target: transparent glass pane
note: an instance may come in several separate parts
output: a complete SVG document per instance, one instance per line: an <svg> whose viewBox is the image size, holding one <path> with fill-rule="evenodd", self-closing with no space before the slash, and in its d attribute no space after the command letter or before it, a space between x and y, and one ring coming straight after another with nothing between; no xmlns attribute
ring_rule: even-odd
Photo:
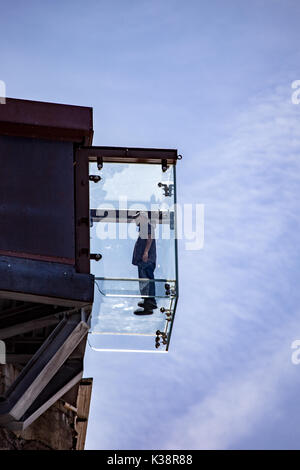
<svg viewBox="0 0 300 470"><path fill-rule="evenodd" d="M173 280L164 280L156 279L152 280L147 278L130 279L118 278L104 278L106 279L95 277L95 284L100 294L105 296L136 297L151 297L151 292L154 291L154 295L156 299L161 298L169 298L170 296L176 296L176 282Z"/></svg>
<svg viewBox="0 0 300 470"><path fill-rule="evenodd" d="M176 280L177 266L175 230L175 175L173 165L164 173L160 164L118 164L105 162L99 172L96 163L90 163L91 253L102 255L100 261L91 261L91 271L95 276L95 296L89 341L94 349L160 351L168 349L170 331L173 319L177 293L177 284ZM134 314L138 307L137 303L142 300L158 305L147 315Z"/></svg>
<svg viewBox="0 0 300 470"><path fill-rule="evenodd" d="M94 333L96 334L90 334L88 339L90 347L95 351L101 352L102 351L127 352L125 351L133 352L137 352L166 353L167 351L165 345L162 345L158 348L155 347L155 337L151 336L143 335L122 335L100 334Z"/></svg>
<svg viewBox="0 0 300 470"><path fill-rule="evenodd" d="M155 272L155 278L176 279L176 273L174 210L174 171L172 165L166 172L162 172L161 165L104 163L102 170L98 171L96 163L90 163L90 175L100 175L102 180L97 183L90 182L90 207L96 211L91 213L97 216L92 218L91 237L91 253L100 253L102 257L101 261L91 261L91 267L92 273L100 277L119 277L134 278L138 277L137 267L132 264L132 259L135 242L139 234L137 225L132 217L129 219L125 217L126 213L135 214L139 211L151 213L152 217L157 256ZM104 217L107 211L109 216ZM160 215L161 220L157 220ZM110 221L114 217L114 221Z"/></svg>
<svg viewBox="0 0 300 470"><path fill-rule="evenodd" d="M95 296L89 340L91 346L96 349L132 349L159 351L166 350L169 340L169 336L175 311L175 298L172 297L156 299L157 303L157 307L151 315L136 316L134 312L138 307L137 303L139 299L131 297L113 297L105 296L100 294Z"/></svg>

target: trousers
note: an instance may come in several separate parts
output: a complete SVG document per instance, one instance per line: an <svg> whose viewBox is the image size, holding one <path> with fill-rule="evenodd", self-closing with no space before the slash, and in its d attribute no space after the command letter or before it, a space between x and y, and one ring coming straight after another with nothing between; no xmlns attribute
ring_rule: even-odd
<svg viewBox="0 0 300 470"><path fill-rule="evenodd" d="M138 274L139 278L146 278L151 281L139 281L139 287L141 296L145 298L145 303L156 305L155 296L155 290L154 271L155 267L154 263L150 262L144 262L142 261L138 263Z"/></svg>

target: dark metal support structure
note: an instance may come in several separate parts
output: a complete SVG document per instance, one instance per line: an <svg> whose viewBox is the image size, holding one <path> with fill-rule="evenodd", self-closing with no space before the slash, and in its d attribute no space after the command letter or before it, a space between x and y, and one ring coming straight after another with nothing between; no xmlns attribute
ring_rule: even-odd
<svg viewBox="0 0 300 470"><path fill-rule="evenodd" d="M0 257L0 298L7 298L19 300L27 300L30 302L35 302L74 307L80 307L93 302L93 276L88 273L84 274L77 271L71 266L58 263L47 263L43 261L13 257L4 256Z"/></svg>
<svg viewBox="0 0 300 470"><path fill-rule="evenodd" d="M90 273L89 232L90 221L88 160L77 153L78 146L91 146L93 135L93 108L6 98L6 104L0 106L0 217L1 221L0 242L0 339L5 342L7 363L21 371L0 399L0 425L13 429L23 430L68 391L72 396L76 395L83 372L83 360L94 293L94 277Z"/></svg>
<svg viewBox="0 0 300 470"><path fill-rule="evenodd" d="M98 166L98 169L101 169L101 163L105 162L126 163L142 163L151 164L164 163L164 165L177 163L176 162L179 156L176 149L166 149L144 148L111 147L105 146L83 146L79 148L79 152L83 155L91 162L97 162Z"/></svg>
<svg viewBox="0 0 300 470"><path fill-rule="evenodd" d="M106 209L91 209L90 212L91 222L101 222L124 223L132 223L139 214L139 211L132 210ZM154 222L160 224L168 224L172 227L174 227L174 211L147 211L147 216L149 221Z"/></svg>
<svg viewBox="0 0 300 470"><path fill-rule="evenodd" d="M67 386L73 378L78 376L80 381L82 370L82 360L80 365L75 360L73 369L69 361L68 368L69 374L66 375L59 372L61 368L66 362L70 355L86 335L89 327L87 313L83 310L79 313L77 312L69 315L65 315L50 335L23 369L20 374L0 402L0 424L6 426L16 428L16 422L22 422L23 414L27 422L33 412L36 414L37 410L45 405L43 395L49 401L54 395L56 398L64 394ZM61 380L58 381L54 379L57 373ZM63 387L59 387L63 383Z"/></svg>
<svg viewBox="0 0 300 470"><path fill-rule="evenodd" d="M74 170L75 168L75 185L77 189L75 196L76 244L75 248L76 268L79 273L90 273L90 237L89 204L89 162L85 155L76 147L75 152Z"/></svg>

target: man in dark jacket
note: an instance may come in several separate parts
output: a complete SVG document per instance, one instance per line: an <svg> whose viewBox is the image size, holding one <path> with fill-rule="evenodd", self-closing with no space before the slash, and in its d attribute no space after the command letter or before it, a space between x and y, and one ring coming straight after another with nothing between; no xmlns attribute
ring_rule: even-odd
<svg viewBox="0 0 300 470"><path fill-rule="evenodd" d="M135 218L135 222L139 229L139 235L134 248L132 260L132 264L138 266L138 275L140 279L148 279L151 281L140 281L139 283L140 291L143 301L138 303L141 308L134 311L134 314L139 315L148 315L153 314L153 309L157 308L155 297L155 289L154 272L156 265L156 243L153 225L150 224L147 213L141 213Z"/></svg>

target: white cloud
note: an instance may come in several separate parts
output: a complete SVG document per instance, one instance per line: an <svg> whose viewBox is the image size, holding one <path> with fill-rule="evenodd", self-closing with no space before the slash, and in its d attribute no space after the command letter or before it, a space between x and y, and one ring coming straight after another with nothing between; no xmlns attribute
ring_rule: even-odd
<svg viewBox="0 0 300 470"><path fill-rule="evenodd" d="M205 398L194 403L184 415L172 422L172 432L169 439L164 444L165 449L219 449L238 448L239 440L252 433L257 425L272 413L274 419L285 411L280 409L280 401L285 391L281 384L288 386L296 382L295 376L300 373L291 363L291 352L290 345L299 324L299 312L298 320L290 323L285 329L284 333L272 330L272 339L264 345L264 351L258 346L259 351L250 364L246 362L241 362L238 369L232 374L227 374L225 379L220 381L216 378L216 387L212 390L207 390ZM254 440L254 449L264 437L257 435L256 441ZM251 338L252 347L257 347ZM247 350L250 345L244 345ZM238 353L237 358L241 358Z"/></svg>
<svg viewBox="0 0 300 470"><path fill-rule="evenodd" d="M179 255L180 277L180 296L169 357L160 360L133 356L127 365L126 358L105 358L105 365L98 380L104 381L108 390L115 390L113 406L110 393L101 392L95 413L101 421L101 434L95 435L99 422L90 423L90 438L107 448L226 448L238 446L239 439L252 435L260 422L267 424L271 414L275 419L287 389L295 386L299 372L290 362L290 343L300 335L298 304L300 300L297 284L299 274L300 244L298 238L300 223L299 212L300 162L298 154L300 147L300 131L297 126L300 109L286 100L286 89L279 89L265 97L260 97L233 123L231 136L204 155L192 155L193 172L185 173L190 167L188 161L177 169L182 202L205 203L205 248L198 252L186 252L182 241ZM122 393L118 394L115 389L122 382ZM252 442L256 443L265 437L257 435ZM283 415L289 412L284 408L279 412Z"/></svg>
<svg viewBox="0 0 300 470"><path fill-rule="evenodd" d="M300 225L299 211L300 163L299 157L300 143L300 108L291 103L287 88L277 88L268 96L260 98L232 124L232 136L196 161L201 161L194 182L182 183L184 192L188 189L191 200L205 204L205 246L203 251L193 255L193 261L181 252L182 264L185 305L197 305L196 312L186 308L185 317L177 321L187 334L178 340L179 347L188 351L194 361L198 360L198 369L194 367L195 392L201 389L190 408L182 411L182 415L172 423L173 434L164 444L166 448L227 448L251 432L264 416L267 407L275 407L285 390L278 378L293 386L293 374L290 374L289 345L297 331L299 315L297 309L299 299L298 288L300 248L298 237ZM225 359L228 369L217 376ZM222 348L215 354L211 353L219 344ZM209 376L206 386L200 382ZM265 357L273 358L271 364ZM180 361L188 361L186 355Z"/></svg>

